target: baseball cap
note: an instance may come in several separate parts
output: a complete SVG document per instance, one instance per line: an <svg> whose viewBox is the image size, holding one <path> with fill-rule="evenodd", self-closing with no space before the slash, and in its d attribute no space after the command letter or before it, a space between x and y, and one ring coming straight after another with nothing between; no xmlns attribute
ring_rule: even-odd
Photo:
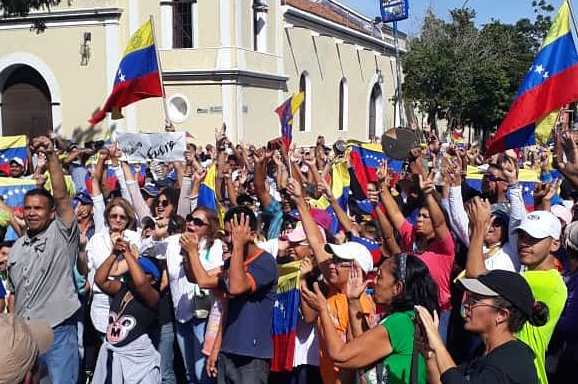
<svg viewBox="0 0 578 384"><path fill-rule="evenodd" d="M480 275L476 278L464 278L459 280L466 290L483 296L494 297L500 296L509 302L529 318L532 316L532 312L535 300L531 290L526 280L519 274L515 272L503 270L492 270Z"/></svg>
<svg viewBox="0 0 578 384"><path fill-rule="evenodd" d="M141 192L142 192L152 197L155 197L159 195L160 191L155 185L156 184L148 183L142 188L141 187Z"/></svg>
<svg viewBox="0 0 578 384"><path fill-rule="evenodd" d="M24 162L22 158L18 157L15 157L11 159L10 163L13 163L14 162L23 167L24 166Z"/></svg>
<svg viewBox="0 0 578 384"><path fill-rule="evenodd" d="M572 221L573 217L572 216L572 212L567 208L565 206L556 204L551 207L551 212L557 217L562 220L568 225L573 222Z"/></svg>
<svg viewBox="0 0 578 384"><path fill-rule="evenodd" d="M74 200L76 200L82 204L85 205L92 205L93 203L92 199L88 192L85 190L80 190L79 193L78 191L74 197Z"/></svg>
<svg viewBox="0 0 578 384"><path fill-rule="evenodd" d="M139 257L138 261L139 265L143 270L145 274L150 274L155 280L160 281L160 273L158 268L155 263L148 258L146 257Z"/></svg>
<svg viewBox="0 0 578 384"><path fill-rule="evenodd" d="M365 273L370 272L373 268L373 260L370 252L365 246L360 244L356 242L351 241L340 245L334 244L326 244L325 248L326 252L334 255L343 260L348 260L357 261L360 266Z"/></svg>
<svg viewBox="0 0 578 384"><path fill-rule="evenodd" d="M329 232L331 231L332 221L331 216L325 210L316 208L311 208L309 212L313 218L317 225L324 229L325 231ZM302 220L297 210L293 210L291 213L292 216L298 220Z"/></svg>
<svg viewBox="0 0 578 384"><path fill-rule="evenodd" d="M527 214L520 224L515 230L522 230L532 237L538 239L549 237L556 239L560 239L561 228L561 224L557 217L552 213L548 211L535 211Z"/></svg>
<svg viewBox="0 0 578 384"><path fill-rule="evenodd" d="M303 227L302 226L298 226L292 231L288 233L286 237L289 242L296 243L301 242L305 240L306 240L306 235ZM320 226L318 224L318 227L321 233L322 238L324 242L326 241L326 237L324 229Z"/></svg>
<svg viewBox="0 0 578 384"><path fill-rule="evenodd" d="M31 320L27 321L11 314L0 314L0 351L0 380L0 384L11 384L21 382L27 373L32 370L36 362L38 355L47 352L52 345L54 336L52 330L47 323L39 320Z"/></svg>
<svg viewBox="0 0 578 384"><path fill-rule="evenodd" d="M496 204L492 204L491 209L491 213L495 218L503 220L506 224L507 225L509 225L510 216L508 212L501 206Z"/></svg>

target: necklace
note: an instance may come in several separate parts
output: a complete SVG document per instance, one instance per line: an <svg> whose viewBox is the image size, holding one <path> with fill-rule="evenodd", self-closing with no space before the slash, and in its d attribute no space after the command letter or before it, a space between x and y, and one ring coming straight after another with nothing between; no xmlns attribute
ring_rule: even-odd
<svg viewBox="0 0 578 384"><path fill-rule="evenodd" d="M123 314L127 307L134 297L129 289L125 294L122 300L121 299L120 307L117 313L117 318L120 318Z"/></svg>

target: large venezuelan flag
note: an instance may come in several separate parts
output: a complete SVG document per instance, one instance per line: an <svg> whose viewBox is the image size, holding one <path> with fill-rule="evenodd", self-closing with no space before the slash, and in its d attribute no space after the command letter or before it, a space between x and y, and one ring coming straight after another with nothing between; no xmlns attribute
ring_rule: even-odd
<svg viewBox="0 0 578 384"><path fill-rule="evenodd" d="M300 302L299 280L300 274L300 261L293 261L295 262L279 265L279 275L277 287L277 293L273 313L272 330L271 330L274 348L274 355L271 361L271 371L275 372L288 371L293 371L293 364L297 326Z"/></svg>
<svg viewBox="0 0 578 384"><path fill-rule="evenodd" d="M565 104L578 100L578 53L575 46L570 26L570 6L566 0L562 5L552 25L534 62L520 87L507 115L499 127L494 137L489 143L487 156L507 150L535 144L536 140L536 123L547 116L551 112L561 107Z"/></svg>
<svg viewBox="0 0 578 384"><path fill-rule="evenodd" d="M282 139L284 144L287 149L290 147L292 140L292 130L293 118L301 106L304 101L305 95L303 92L294 94L275 110L279 117L281 125L281 129Z"/></svg>
<svg viewBox="0 0 578 384"><path fill-rule="evenodd" d="M0 177L0 196L7 205L17 210L22 210L24 203L24 196L29 191L37 188L35 180L4 177ZM16 241L19 237L13 229L13 228L9 226L10 218L5 212L0 212L0 226L8 226L7 232L4 239L6 241Z"/></svg>
<svg viewBox="0 0 578 384"><path fill-rule="evenodd" d="M198 196L197 205L199 207L203 207L212 210L216 212L218 216L220 221L221 227L223 227L224 214L224 210L221 205L218 201L216 193L216 175L217 169L215 163L208 168L205 178L200 187Z"/></svg>
<svg viewBox="0 0 578 384"><path fill-rule="evenodd" d="M26 166L27 158L27 139L26 135L20 135L18 136L8 136L0 137L0 171L6 173L4 174L9 175L10 167L10 161L15 158L20 158Z"/></svg>
<svg viewBox="0 0 578 384"><path fill-rule="evenodd" d="M163 91L161 85L152 25L150 20L145 23L132 35L116 73L114 85L111 93L100 111L95 114L89 122L93 125L103 120L107 112L113 112L113 116L115 115L120 117L120 108L124 107L136 101L152 97L159 97L163 96Z"/></svg>

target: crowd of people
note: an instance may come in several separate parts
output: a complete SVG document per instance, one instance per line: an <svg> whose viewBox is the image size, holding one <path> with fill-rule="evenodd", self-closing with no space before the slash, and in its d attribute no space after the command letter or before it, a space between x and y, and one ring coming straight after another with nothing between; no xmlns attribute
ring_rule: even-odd
<svg viewBox="0 0 578 384"><path fill-rule="evenodd" d="M214 143L203 145L190 138L184 158L168 163L128 164L116 142L87 142L84 147L51 134L30 139L28 159L12 158L8 177L34 179L38 187L25 193L21 208L0 203L4 240L0 245L0 341L0 383L123 383L272 384L499 383L572 384L578 353L578 133L558 128L552 145L508 151L485 159L482 145L442 142L432 133L410 150L400 169L392 170L385 155L366 183L358 183L360 169L353 167L351 150L337 144L329 148L321 135L314 146L286 148L281 139L247 145L231 143L224 130L217 130ZM518 176L523 169L533 169L541 176L529 205ZM483 173L480 192L466 182L468 166Z"/></svg>

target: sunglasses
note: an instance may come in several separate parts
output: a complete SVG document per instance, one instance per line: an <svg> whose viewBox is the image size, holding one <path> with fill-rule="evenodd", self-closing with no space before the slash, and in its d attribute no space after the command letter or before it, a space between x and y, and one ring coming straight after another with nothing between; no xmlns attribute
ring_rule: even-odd
<svg viewBox="0 0 578 384"><path fill-rule="evenodd" d="M192 222L194 226L201 227L206 226L210 225L209 224L198 218L194 217L191 215L187 215L186 220L188 222Z"/></svg>
<svg viewBox="0 0 578 384"><path fill-rule="evenodd" d="M484 176L490 181L493 182L502 181L506 181L492 174L488 174Z"/></svg>
<svg viewBox="0 0 578 384"><path fill-rule="evenodd" d="M170 204L169 200L158 200L156 204L157 206L160 205L161 205L166 208Z"/></svg>
<svg viewBox="0 0 578 384"><path fill-rule="evenodd" d="M127 216L118 214L113 214L109 215L109 218L112 219L126 220L127 220Z"/></svg>
<svg viewBox="0 0 578 384"><path fill-rule="evenodd" d="M333 257L332 262L334 264L340 267L344 268L348 268L352 266L353 264L351 260L347 260L341 259L337 257Z"/></svg>

